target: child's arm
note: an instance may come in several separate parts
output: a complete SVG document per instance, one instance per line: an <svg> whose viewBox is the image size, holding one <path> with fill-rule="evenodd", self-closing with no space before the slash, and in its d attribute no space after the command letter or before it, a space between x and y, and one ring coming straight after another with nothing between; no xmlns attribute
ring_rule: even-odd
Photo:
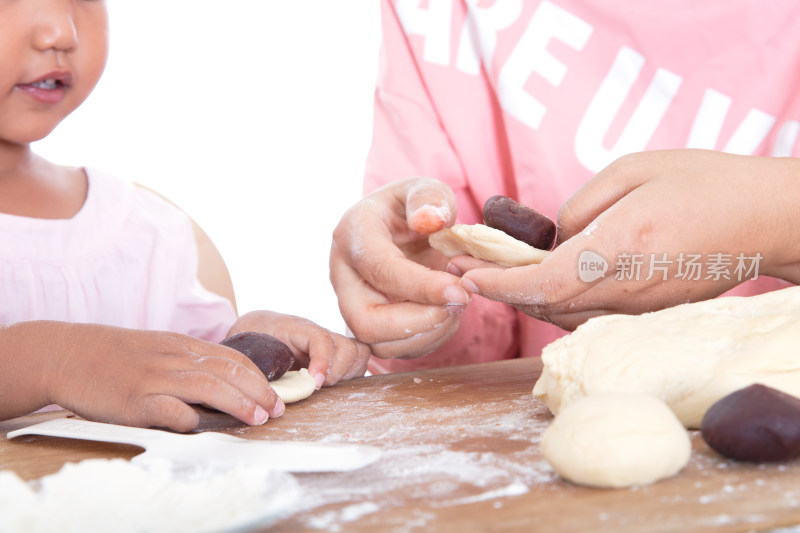
<svg viewBox="0 0 800 533"><path fill-rule="evenodd" d="M315 379L317 388L327 385L332 385L338 381L364 375L371 352L368 346L357 341L332 332L308 320L298 317L267 311L254 311L240 317L229 332L227 336L246 331L253 331L270 334L285 343L292 351L297 361L308 368L309 372ZM208 290L229 299L235 308L235 300L232 282L223 258L209 237L197 223L189 217L192 223L198 254L198 280Z"/></svg>
<svg viewBox="0 0 800 533"><path fill-rule="evenodd" d="M285 343L293 352L297 361L308 368L309 372L315 379L318 389L324 384L329 386L339 381L364 375L371 352L368 346L354 339L333 333L308 320L294 316L281 314L269 311L254 311L241 316L230 330L229 335L247 331L253 331L270 334Z"/></svg>
<svg viewBox="0 0 800 533"><path fill-rule="evenodd" d="M368 346L357 341L332 332L306 319L268 311L254 311L241 316L228 333L229 336L246 331L253 331L270 334L285 343L292 351L297 361L303 366L308 368L309 372L315 379L317 388L355 377L364 375L371 352ZM229 273L221 255L211 240L198 224L192 220L198 253L198 279L206 289L229 299L235 306L234 291Z"/></svg>
<svg viewBox="0 0 800 533"><path fill-rule="evenodd" d="M26 414L50 404L55 403L87 419L130 425L167 427L179 431L189 431L198 425L198 415L188 404L204 404L230 414L248 424L255 425L264 423L268 416L280 416L285 408L255 365L239 352L220 345L173 333L127 329L108 326L47 321L36 321L13 324L0 328L0 420Z"/></svg>

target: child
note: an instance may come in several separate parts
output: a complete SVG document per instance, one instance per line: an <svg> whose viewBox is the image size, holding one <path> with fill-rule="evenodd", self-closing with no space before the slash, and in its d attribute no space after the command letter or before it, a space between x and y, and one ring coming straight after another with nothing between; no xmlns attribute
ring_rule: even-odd
<svg viewBox="0 0 800 533"><path fill-rule="evenodd" d="M309 369L318 387L364 374L369 353L368 347L299 318L259 310L236 318L230 281L221 257L204 233L181 211L151 192L90 169L59 167L33 154L29 144L47 135L88 96L101 76L108 55L106 2L95 0L41 0L0 3L0 227L3 237L0 261L0 328L0 420L22 415L55 403L86 418L130 425L166 427L185 432L197 426L198 416L188 403L203 403L254 425L283 414L284 406L255 365L238 352L217 343L225 337L241 331L259 331L279 337Z"/></svg>

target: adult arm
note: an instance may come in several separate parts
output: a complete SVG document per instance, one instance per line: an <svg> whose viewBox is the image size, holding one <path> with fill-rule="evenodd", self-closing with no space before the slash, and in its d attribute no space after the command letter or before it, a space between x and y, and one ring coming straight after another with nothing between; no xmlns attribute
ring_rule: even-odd
<svg viewBox="0 0 800 533"><path fill-rule="evenodd" d="M466 272L461 285L486 297L505 301L532 316L572 329L593 316L612 313L639 313L718 296L757 273L798 283L800 276L800 160L794 158L772 158L735 155L712 151L684 149L644 152L623 157L605 169L583 187L562 207L559 216L559 244L553 253L539 265L506 269L491 268L465 257L453 261ZM678 259L695 255L707 263L717 255L731 260L726 278L703 270L699 279L686 278L686 265ZM606 276L587 283L579 276L579 258L588 249L609 262ZM735 272L738 255L748 258L760 257L757 271ZM623 263L637 254L643 259L638 276ZM756 262L748 259L747 268Z"/></svg>

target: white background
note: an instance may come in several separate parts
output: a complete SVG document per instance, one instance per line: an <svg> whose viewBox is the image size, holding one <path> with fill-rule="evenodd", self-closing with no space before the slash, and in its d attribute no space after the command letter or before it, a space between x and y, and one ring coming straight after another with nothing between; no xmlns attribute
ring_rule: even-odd
<svg viewBox="0 0 800 533"><path fill-rule="evenodd" d="M360 198L364 163L371 137L372 101L380 40L379 2L370 0L110 0L110 58L103 78L87 102L33 149L45 157L62 164L96 167L151 187L175 202L202 226L219 248L231 272L240 313L255 309L268 309L303 316L338 332L345 328L327 275L331 232L345 210Z"/></svg>

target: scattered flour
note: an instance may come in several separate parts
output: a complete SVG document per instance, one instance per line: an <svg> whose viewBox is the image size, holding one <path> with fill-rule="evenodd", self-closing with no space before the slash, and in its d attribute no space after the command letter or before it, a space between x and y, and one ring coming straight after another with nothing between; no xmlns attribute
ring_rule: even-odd
<svg viewBox="0 0 800 533"><path fill-rule="evenodd" d="M348 518L356 511L370 510L364 516L382 511L372 501L406 501L410 498L426 508L435 499L437 508L450 507L517 496L529 492L529 487L555 481L557 476L542 457L537 444L550 419L546 406L524 393L509 401L486 404L482 407L501 414L490 419L475 419L473 405L421 406L399 411L387 397L395 393L388 387L381 392L349 401L318 399L315 406L322 411L337 410L350 413L350 418L340 424L338 433L330 434L318 428L316 423L297 421L299 434L325 442L352 442L379 446L384 453L379 461L361 470L330 475L322 473L297 475L297 480L305 492L301 510L293 518L307 528L325 531L348 531ZM409 521L402 524L387 524L379 522L386 530L403 531L424 530L426 519L414 527ZM504 451L494 449L492 439L502 435L507 441ZM459 385L436 386L443 395Z"/></svg>
<svg viewBox="0 0 800 533"><path fill-rule="evenodd" d="M371 502L365 502L360 504L350 505L341 511L341 518L343 521L350 522L358 519L367 514L376 512L379 508L377 505Z"/></svg>
<svg viewBox="0 0 800 533"><path fill-rule="evenodd" d="M500 498L511 496L518 496L529 492L528 488L524 483L517 481L503 488L483 493L472 497L462 498L450 503L452 504L461 505L468 504Z"/></svg>
<svg viewBox="0 0 800 533"><path fill-rule="evenodd" d="M341 522L351 522L359 519L364 516L375 512L379 510L379 506L371 502L364 502L362 503L350 505L339 511L331 511L318 516L309 518L309 524L316 529L324 529L332 532L341 531Z"/></svg>

